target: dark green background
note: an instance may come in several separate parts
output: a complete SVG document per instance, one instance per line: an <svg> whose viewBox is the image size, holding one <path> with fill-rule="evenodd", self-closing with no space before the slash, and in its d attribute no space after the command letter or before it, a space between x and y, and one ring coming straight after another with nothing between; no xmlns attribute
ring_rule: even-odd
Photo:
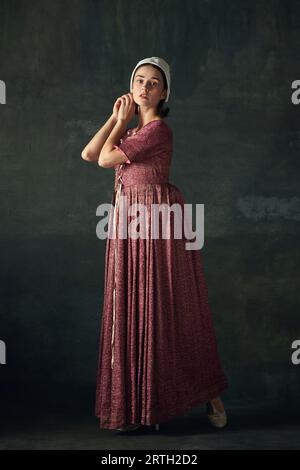
<svg viewBox="0 0 300 470"><path fill-rule="evenodd" d="M0 337L7 344L7 364L0 367L2 405L15 403L28 405L30 400L47 408L80 406L93 414L99 330L102 309L105 242L96 238L96 207L103 202L110 203L115 172L81 160L81 150L110 115L115 98L128 91L131 71L140 59L154 55L163 57L170 64L172 79L168 122L174 133L174 150L171 181L181 189L188 203L205 203L205 239L203 254L211 304L221 358L230 383L225 400L236 405L270 404L275 407L297 406L300 381L300 367L291 363L291 341L300 338L299 302L299 245L300 199L299 188L300 108L291 102L292 82L300 77L300 6L296 0L257 1L193 0L151 1L42 1L0 0L0 77L7 85L7 103L0 106L1 302Z"/></svg>

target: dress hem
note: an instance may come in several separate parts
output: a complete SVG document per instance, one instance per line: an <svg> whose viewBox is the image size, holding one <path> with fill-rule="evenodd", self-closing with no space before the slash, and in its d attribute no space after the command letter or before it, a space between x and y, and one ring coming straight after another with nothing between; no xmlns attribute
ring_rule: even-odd
<svg viewBox="0 0 300 470"><path fill-rule="evenodd" d="M165 413L160 414L160 417L156 419L141 419L140 421L126 422L127 423L121 422L113 424L106 424L108 425L101 424L101 418L96 414L95 416L100 420L99 427L101 429L106 429L113 430L120 427L126 426L130 424L137 424L153 426L170 420L176 418L176 417L189 412L194 408L198 406L202 405L206 403L211 399L218 396L222 392L228 388L228 382L226 381L217 386L210 389L204 392L194 400L179 407L174 410L164 414Z"/></svg>

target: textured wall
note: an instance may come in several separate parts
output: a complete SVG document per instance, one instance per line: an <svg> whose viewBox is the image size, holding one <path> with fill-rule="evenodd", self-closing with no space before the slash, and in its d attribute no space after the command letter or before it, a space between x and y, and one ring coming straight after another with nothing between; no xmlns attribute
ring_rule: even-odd
<svg viewBox="0 0 300 470"><path fill-rule="evenodd" d="M222 358L230 383L227 398L240 403L266 401L280 404L287 399L295 404L299 387L300 368L291 363L291 342L299 336L299 225L300 221L299 158L300 140L299 107L291 103L291 83L299 78L300 12L297 0L258 1L180 0L143 2L81 0L63 1L0 0L0 79L6 83L6 104L0 105L1 281L1 309L0 338L7 344L7 364L0 366L2 389L14 382L31 383L42 380L50 387L57 381L80 381L92 385L95 379L102 297L105 242L96 239L96 207L103 202L110 202L114 172L83 161L80 156L83 147L109 116L115 99L128 90L131 70L139 59L152 55L163 56L171 65L172 81L168 122L174 133L172 180L183 192L188 203L205 203L205 241L203 253L212 309Z"/></svg>

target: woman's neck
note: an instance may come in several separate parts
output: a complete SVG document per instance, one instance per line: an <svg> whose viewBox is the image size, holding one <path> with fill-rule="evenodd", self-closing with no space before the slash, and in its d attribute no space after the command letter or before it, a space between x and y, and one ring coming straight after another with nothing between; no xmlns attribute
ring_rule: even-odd
<svg viewBox="0 0 300 470"><path fill-rule="evenodd" d="M155 120L162 120L162 118L158 116L157 116L153 117L154 118L147 120L149 121L143 121L143 122L140 120L137 126L134 130L135 131L137 131L143 127L150 122L154 121Z"/></svg>

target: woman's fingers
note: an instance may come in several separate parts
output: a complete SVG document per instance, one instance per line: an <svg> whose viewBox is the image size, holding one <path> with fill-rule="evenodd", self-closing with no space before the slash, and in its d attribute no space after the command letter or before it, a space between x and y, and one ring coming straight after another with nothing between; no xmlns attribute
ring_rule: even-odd
<svg viewBox="0 0 300 470"><path fill-rule="evenodd" d="M129 94L124 94L126 95L123 95L124 104L127 111L130 108L131 100L129 96Z"/></svg>
<svg viewBox="0 0 300 470"><path fill-rule="evenodd" d="M120 116L123 116L125 119L130 117L131 119L132 107L135 103L133 99L133 95L132 93L128 93L119 97L120 105L119 109L120 113Z"/></svg>
<svg viewBox="0 0 300 470"><path fill-rule="evenodd" d="M127 106L128 104L128 97L125 95L123 95L122 98L122 100L124 104L124 106Z"/></svg>
<svg viewBox="0 0 300 470"><path fill-rule="evenodd" d="M121 101L122 102L128 106L132 103L133 99L133 95L132 93L128 93L123 95L119 98Z"/></svg>

